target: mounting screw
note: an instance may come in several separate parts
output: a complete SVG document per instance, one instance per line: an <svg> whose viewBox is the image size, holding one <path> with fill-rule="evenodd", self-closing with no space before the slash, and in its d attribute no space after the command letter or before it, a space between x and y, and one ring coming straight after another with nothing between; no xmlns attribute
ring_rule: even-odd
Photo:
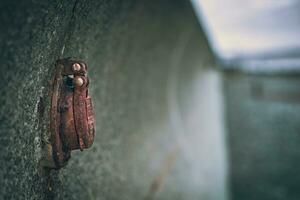
<svg viewBox="0 0 300 200"><path fill-rule="evenodd" d="M79 71L81 69L81 65L78 63L74 63L72 67L74 71Z"/></svg>
<svg viewBox="0 0 300 200"><path fill-rule="evenodd" d="M76 77L75 80L75 84L78 86L82 86L84 84L84 80L80 77Z"/></svg>

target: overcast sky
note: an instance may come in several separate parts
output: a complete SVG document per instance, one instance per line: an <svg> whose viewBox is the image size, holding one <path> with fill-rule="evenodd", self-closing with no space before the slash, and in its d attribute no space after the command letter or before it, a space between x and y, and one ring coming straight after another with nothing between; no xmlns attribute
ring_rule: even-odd
<svg viewBox="0 0 300 200"><path fill-rule="evenodd" d="M297 48L300 48L300 0L192 0L199 17L205 28L212 46L219 56L225 58L229 58L252 54L267 54L270 52L275 52Z"/></svg>

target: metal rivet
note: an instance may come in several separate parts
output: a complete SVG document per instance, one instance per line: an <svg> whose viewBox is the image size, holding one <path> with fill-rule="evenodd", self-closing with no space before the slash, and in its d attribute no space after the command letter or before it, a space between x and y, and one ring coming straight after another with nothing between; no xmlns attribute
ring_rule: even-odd
<svg viewBox="0 0 300 200"><path fill-rule="evenodd" d="M84 80L80 77L76 77L78 78L75 78L75 84L78 86L82 86L84 84Z"/></svg>
<svg viewBox="0 0 300 200"><path fill-rule="evenodd" d="M74 71L79 71L81 69L81 65L78 63L74 63L72 67Z"/></svg>

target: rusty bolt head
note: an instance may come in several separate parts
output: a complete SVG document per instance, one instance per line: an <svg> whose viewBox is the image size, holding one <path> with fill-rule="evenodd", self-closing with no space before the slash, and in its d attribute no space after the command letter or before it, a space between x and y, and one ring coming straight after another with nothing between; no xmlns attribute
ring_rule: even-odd
<svg viewBox="0 0 300 200"><path fill-rule="evenodd" d="M76 71L80 71L81 67L82 66L78 63L74 63L72 67L73 70Z"/></svg>
<svg viewBox="0 0 300 200"><path fill-rule="evenodd" d="M80 77L76 77L75 80L74 80L76 85L78 86L82 86L84 84L84 80Z"/></svg>

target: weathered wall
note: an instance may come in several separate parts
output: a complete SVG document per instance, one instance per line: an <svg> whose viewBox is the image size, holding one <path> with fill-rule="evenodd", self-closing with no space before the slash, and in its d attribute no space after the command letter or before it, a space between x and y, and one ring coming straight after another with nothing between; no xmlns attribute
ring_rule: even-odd
<svg viewBox="0 0 300 200"><path fill-rule="evenodd" d="M0 124L0 199L138 199L217 199L226 199L226 173L225 150L222 132L222 125L220 93L220 76L211 68L214 64L210 51L188 2L182 0L126 1L100 1L96 0L68 1L24 1L10 0L0 2L1 41L0 46L1 65ZM53 187L51 192L45 180L38 175L38 164L41 152L41 141L47 129L48 117L38 114L49 106L48 90L56 58L69 56L82 59L89 64L91 83L91 93L94 97L96 114L97 136L92 148L83 152L74 152L68 165L58 172L52 172Z"/></svg>
<svg viewBox="0 0 300 200"><path fill-rule="evenodd" d="M299 145L300 139L299 134L300 128L299 117L300 109L299 98L300 100L299 87L300 79L298 75L256 75L236 73L226 73L225 82L227 119L228 138L230 153L231 194L234 200L251 200L255 199L274 200L281 200L285 199L294 200L299 199L300 194L298 187L300 182L299 175Z"/></svg>

